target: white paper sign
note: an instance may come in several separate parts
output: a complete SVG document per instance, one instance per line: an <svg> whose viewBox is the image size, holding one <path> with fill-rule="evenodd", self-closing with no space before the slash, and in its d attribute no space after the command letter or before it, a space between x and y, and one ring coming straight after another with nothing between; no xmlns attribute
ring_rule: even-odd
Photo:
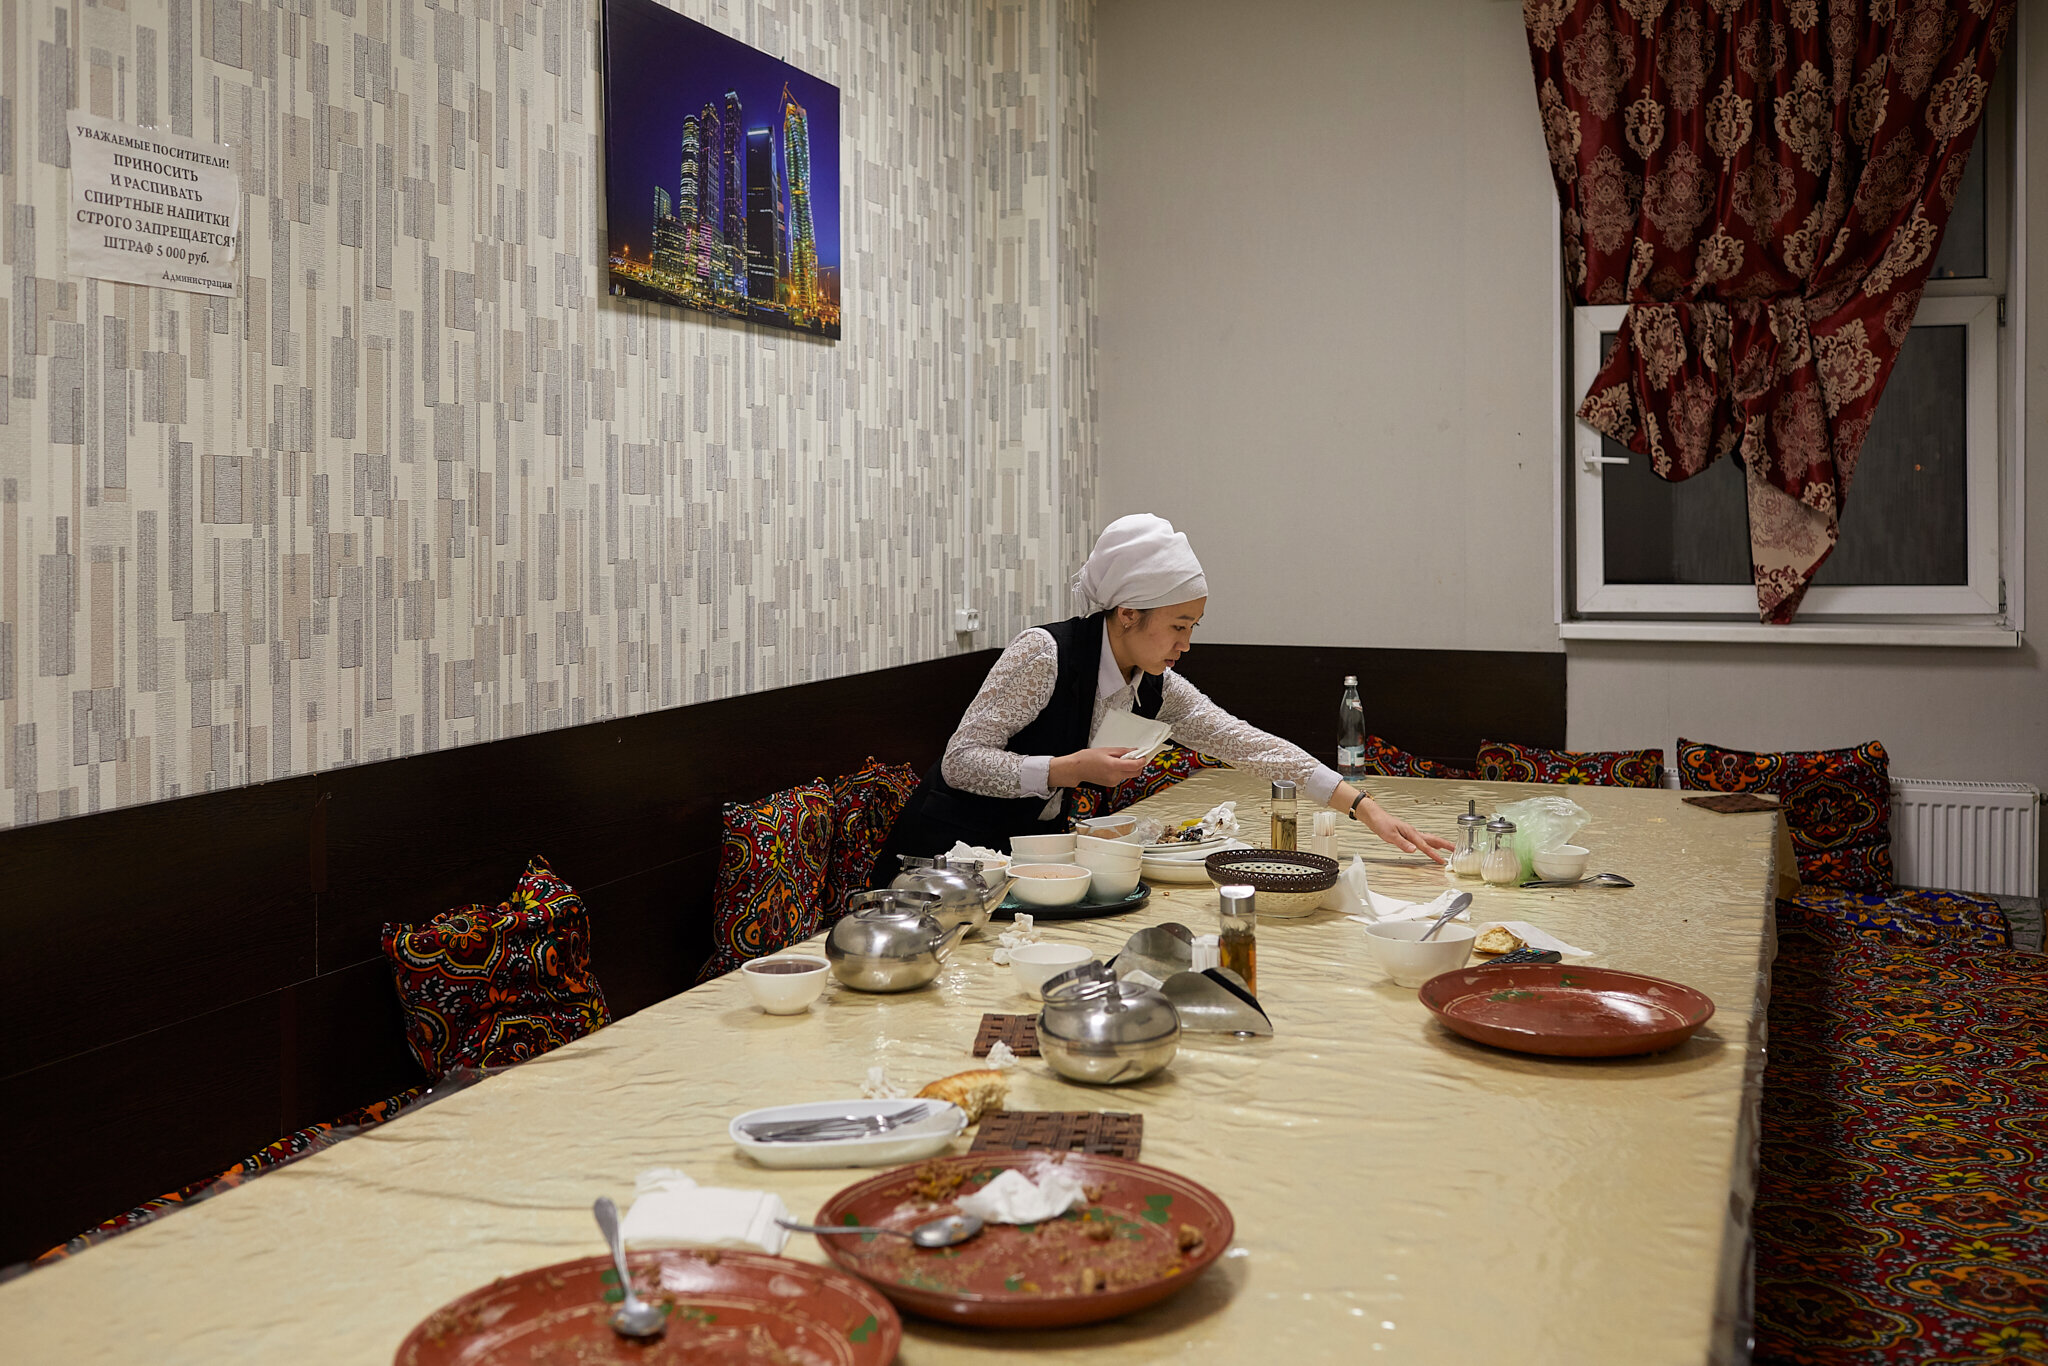
<svg viewBox="0 0 2048 1366"><path fill-rule="evenodd" d="M167 132L133 127L73 110L69 114L71 161L71 213L68 236L69 268L72 274L213 295L233 295L237 284L233 261L239 241L240 183L232 149Z"/></svg>

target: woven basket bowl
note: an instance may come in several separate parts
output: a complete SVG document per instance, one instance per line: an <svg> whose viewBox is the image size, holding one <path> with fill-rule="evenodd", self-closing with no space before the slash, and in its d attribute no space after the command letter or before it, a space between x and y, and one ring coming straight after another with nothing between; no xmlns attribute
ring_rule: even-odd
<svg viewBox="0 0 2048 1366"><path fill-rule="evenodd" d="M1203 863L1209 878L1215 886L1238 885L1251 886L1256 892L1255 908L1260 919L1303 917L1314 911L1337 880L1340 865L1332 858L1308 852L1267 849L1237 849L1211 854Z"/></svg>

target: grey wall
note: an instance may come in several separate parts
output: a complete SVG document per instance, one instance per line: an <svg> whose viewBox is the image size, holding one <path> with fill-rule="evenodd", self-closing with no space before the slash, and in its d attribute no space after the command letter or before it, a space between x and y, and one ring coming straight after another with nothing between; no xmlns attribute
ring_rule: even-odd
<svg viewBox="0 0 2048 1366"><path fill-rule="evenodd" d="M1207 0L1104 0L1099 11L1101 486L1103 515L1150 505L1188 526L1209 568L1214 593L1204 636L1231 642L1568 650L1569 742L1578 747L1669 746L1678 734L1746 747L1825 747L1881 737L1902 775L2029 781L2048 788L2048 668L2036 643L2012 650L1569 643L1553 626L1554 202L1536 116L1520 7L1491 0L1277 0L1251 8ZM2034 255L2026 307L2036 350L2026 389L2028 446L2037 454L2030 494L2027 583L2037 636L2048 605L2048 476L2048 255ZM2048 23L2026 26L2032 240L2048 232ZM1399 717L1372 720L1398 738Z"/></svg>
<svg viewBox="0 0 2048 1366"><path fill-rule="evenodd" d="M984 645L1063 608L1073 546L1091 519L1093 418L1045 379L1091 354L1088 7L1015 0L686 0L679 9L841 87L844 339L836 346L605 294L598 0L8 0L0 25L0 827L883 667ZM242 290L220 300L77 278L66 269L66 108L233 144L244 168ZM948 609L966 598L985 609L983 636L956 638ZM1060 130L1081 141L1066 159L1051 154Z"/></svg>

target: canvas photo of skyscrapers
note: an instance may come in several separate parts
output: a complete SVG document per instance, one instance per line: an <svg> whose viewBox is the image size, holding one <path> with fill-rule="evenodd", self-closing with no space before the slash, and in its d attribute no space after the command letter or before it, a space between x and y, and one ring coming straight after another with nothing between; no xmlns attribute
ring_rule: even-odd
<svg viewBox="0 0 2048 1366"><path fill-rule="evenodd" d="M837 339L841 336L839 197L839 98L837 88L649 0L605 0L606 221L612 294L645 298Z"/></svg>

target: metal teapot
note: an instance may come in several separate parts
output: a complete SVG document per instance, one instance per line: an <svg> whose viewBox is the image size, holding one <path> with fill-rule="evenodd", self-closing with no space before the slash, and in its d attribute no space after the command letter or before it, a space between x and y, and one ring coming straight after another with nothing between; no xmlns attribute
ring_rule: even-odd
<svg viewBox="0 0 2048 1366"><path fill-rule="evenodd" d="M964 923L946 929L936 916L938 896L913 889L888 889L855 893L847 898L848 913L831 928L824 949L836 979L854 990L883 993L912 990L932 981L951 952L969 930Z"/></svg>
<svg viewBox="0 0 2048 1366"><path fill-rule="evenodd" d="M971 932L985 926L1015 880L1004 874L984 874L979 861L905 855L898 858L902 870L891 883L892 888L930 893L939 899L935 913L942 927L949 929L965 924Z"/></svg>
<svg viewBox="0 0 2048 1366"><path fill-rule="evenodd" d="M1110 966L1091 962L1051 978L1043 987L1044 1007L1037 1022L1041 1054L1052 1070L1069 1079L1092 1084L1118 1084L1138 1081L1165 1068L1176 1054L1182 1026L1176 1008L1162 992L1118 976Z"/></svg>

